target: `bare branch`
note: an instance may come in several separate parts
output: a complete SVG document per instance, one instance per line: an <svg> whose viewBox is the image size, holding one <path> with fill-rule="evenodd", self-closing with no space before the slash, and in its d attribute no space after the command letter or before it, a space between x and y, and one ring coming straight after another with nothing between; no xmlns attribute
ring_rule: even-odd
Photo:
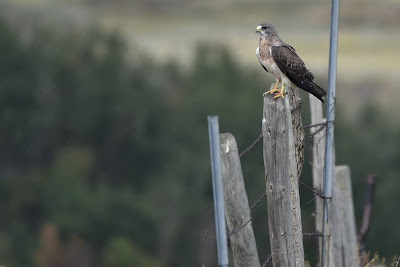
<svg viewBox="0 0 400 267"><path fill-rule="evenodd" d="M363 216L362 225L358 235L358 240L360 252L361 263L365 264L366 258L366 247L365 242L367 234L369 230L372 216L372 213L374 201L375 189L376 175L372 174L370 174L367 178L366 200L365 202Z"/></svg>
<svg viewBox="0 0 400 267"><path fill-rule="evenodd" d="M365 241L367 233L368 233L372 216L372 211L374 200L375 189L376 175L372 174L368 176L367 180L366 199L364 209L362 224L358 237L360 243Z"/></svg>

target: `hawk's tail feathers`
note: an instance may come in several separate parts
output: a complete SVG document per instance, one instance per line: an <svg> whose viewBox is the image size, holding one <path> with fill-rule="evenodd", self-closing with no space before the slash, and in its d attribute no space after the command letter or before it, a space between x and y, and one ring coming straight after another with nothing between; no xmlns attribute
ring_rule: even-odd
<svg viewBox="0 0 400 267"><path fill-rule="evenodd" d="M311 95L312 94L324 103L324 100L323 99L325 95L327 95L326 91L322 88L313 82L312 83L312 90L310 90Z"/></svg>

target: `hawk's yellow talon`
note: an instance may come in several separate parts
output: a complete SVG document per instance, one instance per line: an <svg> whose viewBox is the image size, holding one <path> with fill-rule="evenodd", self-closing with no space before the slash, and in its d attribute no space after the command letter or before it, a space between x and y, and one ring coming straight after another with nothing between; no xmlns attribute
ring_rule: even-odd
<svg viewBox="0 0 400 267"><path fill-rule="evenodd" d="M279 83L276 83L274 88L268 91L267 91L262 95L264 96L268 94L273 94L277 92L281 92L279 91L281 90L277 89Z"/></svg>
<svg viewBox="0 0 400 267"><path fill-rule="evenodd" d="M275 94L274 99L281 97L284 99L284 95L287 93L285 91L283 94L279 93Z"/></svg>
<svg viewBox="0 0 400 267"><path fill-rule="evenodd" d="M279 92L275 94L274 99L281 97L283 98L281 99L284 99L284 95L287 94L287 91L284 91L284 86L283 82L280 90L276 90Z"/></svg>

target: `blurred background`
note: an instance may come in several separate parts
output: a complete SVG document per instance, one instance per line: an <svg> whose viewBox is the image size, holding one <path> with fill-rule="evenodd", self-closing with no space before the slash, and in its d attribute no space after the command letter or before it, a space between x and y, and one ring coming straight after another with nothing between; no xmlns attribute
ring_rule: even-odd
<svg viewBox="0 0 400 267"><path fill-rule="evenodd" d="M245 149L261 133L262 95L274 80L260 66L255 54L259 36L255 34L256 25L265 21L275 24L283 40L292 45L314 73L318 84L327 89L327 76L331 1L223 0L218 1L146 0L2 0L0 4L0 218L0 266L12 267L27 266L108 266L216 266L216 256L211 179L206 115L219 114L221 132L232 132L238 140L239 151ZM357 223L360 227L367 173L377 173L376 201L370 232L367 239L367 249L390 261L400 253L400 193L400 118L399 93L400 1L349 0L341 3L335 134L337 164L347 164L351 168ZM241 159L250 203L254 203L265 191L262 149L259 145ZM261 262L270 255L266 203L261 203L253 212L255 233ZM312 194L301 187L303 232L314 232L314 224ZM314 266L317 260L317 243L310 237L305 240L305 258ZM309 151L306 146L306 158L301 180L312 186ZM303 123L310 124L308 96L303 93Z"/></svg>

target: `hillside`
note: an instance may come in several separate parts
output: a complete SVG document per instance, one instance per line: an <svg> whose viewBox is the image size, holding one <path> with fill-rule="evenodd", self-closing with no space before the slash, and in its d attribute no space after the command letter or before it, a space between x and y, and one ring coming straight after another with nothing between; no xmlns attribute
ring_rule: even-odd
<svg viewBox="0 0 400 267"><path fill-rule="evenodd" d="M32 21L56 28L60 32L76 28L98 26L108 31L119 31L126 37L130 45L145 51L157 60L166 61L170 59L177 59L184 64L191 61L194 48L200 43L217 43L228 47L243 64L256 68L258 64L254 52L259 40L253 29L258 23L268 21L276 25L283 40L294 46L300 55L315 74L319 83L325 85L328 62L330 2L318 3L311 1L217 1L112 1L103 1L77 0L73 1L57 0L53 1L39 0L6 0L2 13L8 20L21 25L31 25ZM400 4L396 1L346 1L341 4L341 12L338 67L338 100L346 103L350 111L356 111L359 103L374 102L385 108L389 112L393 112L397 109L394 97L381 97L387 95L397 95L397 82L398 68L393 58L400 58L400 36L398 32L400 25ZM259 75L265 75L261 69Z"/></svg>

